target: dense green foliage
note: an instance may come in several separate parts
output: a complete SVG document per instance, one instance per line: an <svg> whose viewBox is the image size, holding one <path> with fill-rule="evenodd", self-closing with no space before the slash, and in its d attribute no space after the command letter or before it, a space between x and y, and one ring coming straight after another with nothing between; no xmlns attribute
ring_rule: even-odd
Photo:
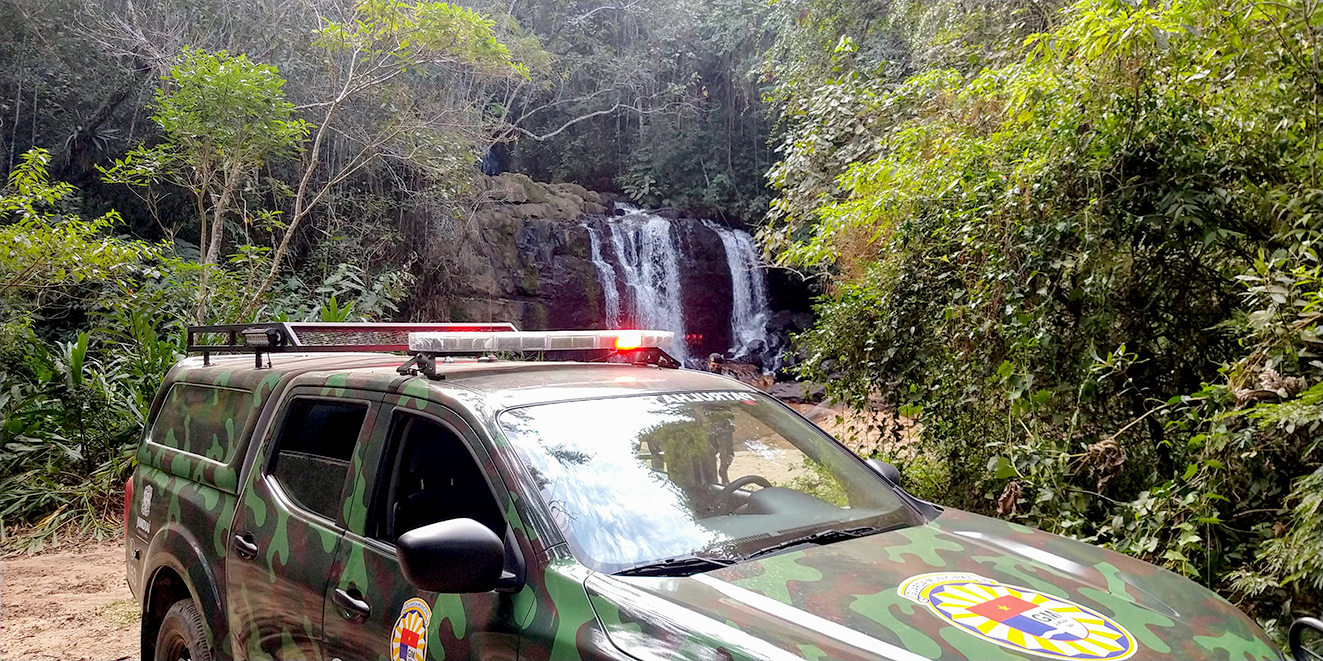
<svg viewBox="0 0 1323 661"><path fill-rule="evenodd" d="M6 523L34 526L37 534L25 542L37 544L69 523L101 533L117 524L115 494L130 457L124 451L136 438L159 378L177 356L173 346L157 336L151 323L144 323L151 302L167 299L176 285L163 278L161 252L154 246L107 235L118 219L113 213L88 221L68 212L75 190L67 184L51 184L46 177L47 154L32 151L12 174L0 205L5 223L0 229L0 333L0 515ZM37 333L63 327L67 341L43 338ZM119 329L116 334L72 330L96 326Z"/></svg>
<svg viewBox="0 0 1323 661"><path fill-rule="evenodd" d="M180 257L171 243L151 244L114 234L123 227L116 213L89 220L77 215L77 190L66 183L52 183L47 176L50 155L37 149L24 156L0 197L0 385L0 520L9 539L0 539L0 547L38 548L61 533L106 535L119 527L119 494L152 399L164 373L182 356L184 326L190 319L202 268L192 255ZM338 321L378 317L393 311L403 289L387 280L369 284L363 272L346 264L320 282L306 283L293 276L268 303L267 313L273 317ZM234 318L249 304L244 271L217 270L211 310L221 318Z"/></svg>
<svg viewBox="0 0 1323 661"><path fill-rule="evenodd" d="M782 80L790 121L784 159L771 174L781 193L764 237L786 263L830 272L831 294L822 300L819 327L802 338L811 355L804 374L828 380L834 396L919 421L915 432L896 435L878 450L913 466L918 491L946 503L1005 515L1144 557L1210 585L1266 621L1316 609L1323 578L1319 521L1323 362L1319 362L1317 242L1320 236L1318 39L1305 5L1193 0L1162 5L1083 0L1061 10L1051 27L1019 43L1029 5L1010 10L967 11L935 40L964 55L907 60L897 72L867 63L865 47L844 33L820 59L827 64ZM876 42L925 28L893 16L896 33L865 35ZM811 89L803 77L829 76ZM916 15L898 2L894 15Z"/></svg>
<svg viewBox="0 0 1323 661"><path fill-rule="evenodd" d="M769 36L764 24L769 6L752 0L682 1L644 0L620 5L543 2L517 4L513 16L539 36L555 56L555 65L511 101L511 116L515 123L512 164L543 180L571 180L599 190L616 190L639 203L655 207L674 207L696 214L755 222L761 218L769 200L762 177L774 157L766 143L770 128L755 75Z"/></svg>

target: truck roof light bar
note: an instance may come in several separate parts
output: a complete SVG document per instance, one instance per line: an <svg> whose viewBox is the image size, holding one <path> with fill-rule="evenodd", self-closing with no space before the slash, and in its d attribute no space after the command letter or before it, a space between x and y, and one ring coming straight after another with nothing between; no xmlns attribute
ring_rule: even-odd
<svg viewBox="0 0 1323 661"><path fill-rule="evenodd" d="M484 333L435 332L418 332L410 334L410 349L414 354L413 358L397 369L402 374L422 374L433 379L444 378L436 369L438 357L460 355L482 355L496 353L540 353L569 351L589 354L593 361L611 361L612 357L623 356L631 363L679 369L682 365L663 350L674 342L674 333L670 331L646 330L612 330L608 331L541 331L531 332L503 331Z"/></svg>
<svg viewBox="0 0 1323 661"><path fill-rule="evenodd" d="M644 330L621 331L544 331L522 332L514 331L479 333L441 332L416 332L409 335L409 351L433 354L476 354L500 352L534 352L590 350L618 350L625 351L646 348L663 348L671 346L674 340L674 333L670 331Z"/></svg>
<svg viewBox="0 0 1323 661"><path fill-rule="evenodd" d="M273 353L311 352L409 352L409 335L416 332L483 333L517 331L513 325L506 323L333 323L311 322L265 322L263 323L196 326L187 327L186 348L187 353L202 353L205 364L210 364L210 353L253 353L257 368L262 368L261 355Z"/></svg>

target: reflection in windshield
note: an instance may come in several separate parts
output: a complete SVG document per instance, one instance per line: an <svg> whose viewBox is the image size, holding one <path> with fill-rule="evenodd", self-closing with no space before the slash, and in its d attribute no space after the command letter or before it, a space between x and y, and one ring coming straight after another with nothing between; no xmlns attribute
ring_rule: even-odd
<svg viewBox="0 0 1323 661"><path fill-rule="evenodd" d="M543 490L543 495L558 527L574 536L580 545L593 549L594 557L606 565L625 564L658 552L664 557L721 542L720 536L695 524L693 513L685 506L685 496L680 487L639 460L632 446L621 438L637 438L660 424L683 424L683 420L667 412L668 407L652 398L631 398L586 417L581 406L544 406L513 410L502 415L502 424L512 436L538 438L528 430L538 429L543 443L539 451L522 453ZM665 539L653 539L658 530L672 531Z"/></svg>
<svg viewBox="0 0 1323 661"><path fill-rule="evenodd" d="M601 399L529 406L504 412L499 421L537 482L552 517L581 561L600 571L616 571L664 559L696 554L735 558L781 540L841 526L913 524L913 513L903 506L888 486L839 445L829 442L799 418L759 395L724 391Z"/></svg>

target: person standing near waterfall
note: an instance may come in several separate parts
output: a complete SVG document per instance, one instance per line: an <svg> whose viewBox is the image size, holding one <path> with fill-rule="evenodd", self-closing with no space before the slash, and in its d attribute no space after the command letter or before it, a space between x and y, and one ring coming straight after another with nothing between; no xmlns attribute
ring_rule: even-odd
<svg viewBox="0 0 1323 661"><path fill-rule="evenodd" d="M728 472L734 456L733 438L734 426L733 417L728 409L722 408L705 413L709 421L709 441L717 451L719 460L719 466L718 473L722 484L728 484L730 480ZM711 353L708 358L707 371L719 374L726 374L723 368L725 363L724 357L718 353Z"/></svg>

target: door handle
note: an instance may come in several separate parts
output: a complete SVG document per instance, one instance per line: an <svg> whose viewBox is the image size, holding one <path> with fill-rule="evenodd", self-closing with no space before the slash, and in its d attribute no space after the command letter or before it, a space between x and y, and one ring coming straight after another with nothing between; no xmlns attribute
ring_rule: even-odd
<svg viewBox="0 0 1323 661"><path fill-rule="evenodd" d="M233 539L233 547L236 554L242 559L249 560L255 559L259 552L259 548L254 542L251 534L246 533L241 535L236 535Z"/></svg>
<svg viewBox="0 0 1323 661"><path fill-rule="evenodd" d="M341 615L347 620L365 619L371 615L371 606L363 599L361 593L356 589L351 587L349 591L338 588L333 591L333 602L341 608Z"/></svg>

